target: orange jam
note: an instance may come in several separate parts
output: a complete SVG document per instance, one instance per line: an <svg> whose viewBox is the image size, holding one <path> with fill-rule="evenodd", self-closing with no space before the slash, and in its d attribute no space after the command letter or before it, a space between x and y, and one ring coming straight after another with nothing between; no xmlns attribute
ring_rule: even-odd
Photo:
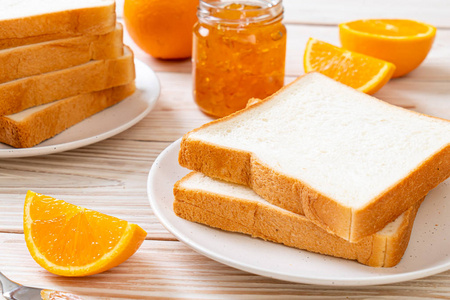
<svg viewBox="0 0 450 300"><path fill-rule="evenodd" d="M286 48L286 30L282 22L283 9L281 0L251 0L243 2L222 0L200 0L198 15L199 20L194 28L193 69L194 91L194 99L202 111L213 116L220 117L228 115L245 107L247 102L251 98L264 98L274 93L284 85L285 56Z"/></svg>

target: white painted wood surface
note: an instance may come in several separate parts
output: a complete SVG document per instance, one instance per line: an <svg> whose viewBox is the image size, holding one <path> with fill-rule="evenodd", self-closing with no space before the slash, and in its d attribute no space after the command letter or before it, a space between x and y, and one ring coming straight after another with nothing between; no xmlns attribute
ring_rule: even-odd
<svg viewBox="0 0 450 300"><path fill-rule="evenodd" d="M157 60L146 55L125 34L125 41L132 47L136 56L155 70L161 82L162 92L155 108L144 120L125 132L99 143L67 152L39 157L0 159L0 270L16 281L26 284L75 292L88 299L139 299L162 298L207 299L289 299L293 298L314 299L450 299L450 271L422 279L382 286L350 288L323 287L285 282L262 277L230 268L200 255L178 241L161 225L153 214L146 195L146 183L148 172L155 158L164 148L187 132L211 119L200 112L193 102L191 94L191 60L173 61ZM337 23L354 19L388 17L417 19L436 25L438 29L437 37L429 56L419 68L406 76L389 82L376 96L391 103L450 120L450 2L446 0L421 1L417 0L343 1L321 0L312 1L284 0L288 39L286 83L303 73L302 60L304 47L309 36L339 45ZM105 273L85 278L64 278L53 275L40 268L30 257L23 240L22 215L24 196L28 189L50 195L139 224L148 232L148 237L139 251L125 263ZM120 18L123 4L121 0L117 5Z"/></svg>

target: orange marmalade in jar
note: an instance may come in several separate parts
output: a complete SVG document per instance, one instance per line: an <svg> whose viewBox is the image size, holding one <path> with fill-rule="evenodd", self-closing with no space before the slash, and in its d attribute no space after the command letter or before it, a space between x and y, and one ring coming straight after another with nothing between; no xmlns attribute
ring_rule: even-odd
<svg viewBox="0 0 450 300"><path fill-rule="evenodd" d="M282 0L200 0L198 12L198 23L194 26L193 59L194 100L204 113L221 118L245 107L247 102L251 98L258 98L262 99L274 93L284 85L285 56L286 48L286 29L282 22L283 13Z"/></svg>

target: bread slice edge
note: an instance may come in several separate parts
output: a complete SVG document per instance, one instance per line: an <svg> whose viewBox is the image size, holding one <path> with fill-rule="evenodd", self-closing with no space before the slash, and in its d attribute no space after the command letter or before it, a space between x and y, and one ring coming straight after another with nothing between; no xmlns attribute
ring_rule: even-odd
<svg viewBox="0 0 450 300"><path fill-rule="evenodd" d="M79 95L60 100L46 105L44 109L39 110L21 121L16 121L6 116L0 116L0 142L7 144L16 148L25 148L32 147L58 134L72 126L101 111L118 103L134 93L135 89L135 84L132 77L130 82L126 84L99 91Z"/></svg>
<svg viewBox="0 0 450 300"><path fill-rule="evenodd" d="M179 164L191 170L201 172L211 177L246 185L250 187L261 196L270 202L297 213L303 213L308 218L324 229L352 242L356 242L363 238L376 232L395 219L409 207L420 201L430 189L436 186L450 176L450 144L435 153L409 174L360 208L354 208L341 204L319 191L312 188L306 183L276 171L263 163L252 153L242 150L219 145L191 138L190 135L218 122L223 122L265 103L281 92L281 91L247 108L226 117L208 123L184 135L181 142L179 157ZM308 75L305 74L282 89L287 89L292 84ZM417 112L409 111L413 114L426 116ZM284 193L277 193L278 188ZM430 117L439 120L444 120L439 118ZM377 101L383 101L372 97Z"/></svg>
<svg viewBox="0 0 450 300"><path fill-rule="evenodd" d="M355 260L363 264L375 267L392 267L400 261L406 249L412 229L415 216L419 207L420 203L408 209L397 221L395 233L388 233L381 231L371 236L366 237L357 243L351 243L333 234L327 232L314 224L302 215L296 214L267 203L256 201L238 196L234 197L216 192L206 191L200 187L193 188L184 184L194 176L205 176L198 173L192 172L176 183L174 187L174 195L175 199L173 205L175 213L180 217L188 220L224 230L243 233L256 237L286 245L292 247L332 256Z"/></svg>

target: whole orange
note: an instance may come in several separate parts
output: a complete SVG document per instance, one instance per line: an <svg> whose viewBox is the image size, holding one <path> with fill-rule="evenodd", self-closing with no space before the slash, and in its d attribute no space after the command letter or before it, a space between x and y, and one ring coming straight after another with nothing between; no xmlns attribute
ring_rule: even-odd
<svg viewBox="0 0 450 300"><path fill-rule="evenodd" d="M199 0L124 0L124 19L128 32L135 43L144 51L154 57L164 59L180 59L190 57L192 52L192 29L197 20L196 12Z"/></svg>

